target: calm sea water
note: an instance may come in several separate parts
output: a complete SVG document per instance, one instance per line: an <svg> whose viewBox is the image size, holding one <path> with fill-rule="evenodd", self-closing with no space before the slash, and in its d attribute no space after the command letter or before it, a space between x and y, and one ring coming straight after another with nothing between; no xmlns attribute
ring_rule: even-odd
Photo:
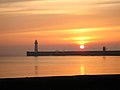
<svg viewBox="0 0 120 90"><path fill-rule="evenodd" d="M120 56L49 56L47 57L0 57L0 78L8 78L25 77L38 77L55 76L64 76L69 75L67 76L76 75L86 75L103 74L120 74Z"/></svg>

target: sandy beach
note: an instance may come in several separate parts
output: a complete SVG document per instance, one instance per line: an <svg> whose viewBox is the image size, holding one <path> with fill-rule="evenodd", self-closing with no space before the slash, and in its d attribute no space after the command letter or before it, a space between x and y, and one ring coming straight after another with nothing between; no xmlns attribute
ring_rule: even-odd
<svg viewBox="0 0 120 90"><path fill-rule="evenodd" d="M116 75L86 75L70 76L64 76L48 77L34 77L18 78L10 78L2 79L1 77L0 82L0 86L1 90L12 89L32 89L36 90L34 89L47 90L119 90L120 88L119 81L120 83L120 75L118 74L114 74Z"/></svg>

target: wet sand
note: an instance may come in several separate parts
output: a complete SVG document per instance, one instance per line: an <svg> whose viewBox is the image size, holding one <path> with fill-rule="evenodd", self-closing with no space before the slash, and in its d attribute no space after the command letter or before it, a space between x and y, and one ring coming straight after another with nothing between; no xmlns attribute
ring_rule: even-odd
<svg viewBox="0 0 120 90"><path fill-rule="evenodd" d="M120 74L115 74L117 75L86 75L70 76L64 76L48 77L34 77L18 78L10 78L2 79L1 77L0 82L0 90L6 90L17 89L15 90L19 89L23 90L28 89L32 89L37 90L35 89L44 90L120 90Z"/></svg>

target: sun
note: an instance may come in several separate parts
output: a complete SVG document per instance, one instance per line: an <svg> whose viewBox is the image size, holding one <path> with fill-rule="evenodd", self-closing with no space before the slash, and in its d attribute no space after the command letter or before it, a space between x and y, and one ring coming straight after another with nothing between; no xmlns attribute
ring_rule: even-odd
<svg viewBox="0 0 120 90"><path fill-rule="evenodd" d="M84 49L86 47L84 45L80 45L80 49Z"/></svg>

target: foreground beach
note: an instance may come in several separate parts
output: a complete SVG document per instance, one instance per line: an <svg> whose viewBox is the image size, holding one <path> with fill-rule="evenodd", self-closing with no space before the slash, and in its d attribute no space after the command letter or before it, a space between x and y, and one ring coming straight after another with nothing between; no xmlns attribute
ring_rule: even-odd
<svg viewBox="0 0 120 90"><path fill-rule="evenodd" d="M48 77L35 77L19 78L10 78L2 79L1 77L0 82L0 88L1 90L12 89L23 89L21 90L26 89L32 89L36 90L34 89L45 90L107 90L105 89L110 90L119 90L120 88L120 75L116 74L118 75L86 75L70 76L64 76Z"/></svg>

